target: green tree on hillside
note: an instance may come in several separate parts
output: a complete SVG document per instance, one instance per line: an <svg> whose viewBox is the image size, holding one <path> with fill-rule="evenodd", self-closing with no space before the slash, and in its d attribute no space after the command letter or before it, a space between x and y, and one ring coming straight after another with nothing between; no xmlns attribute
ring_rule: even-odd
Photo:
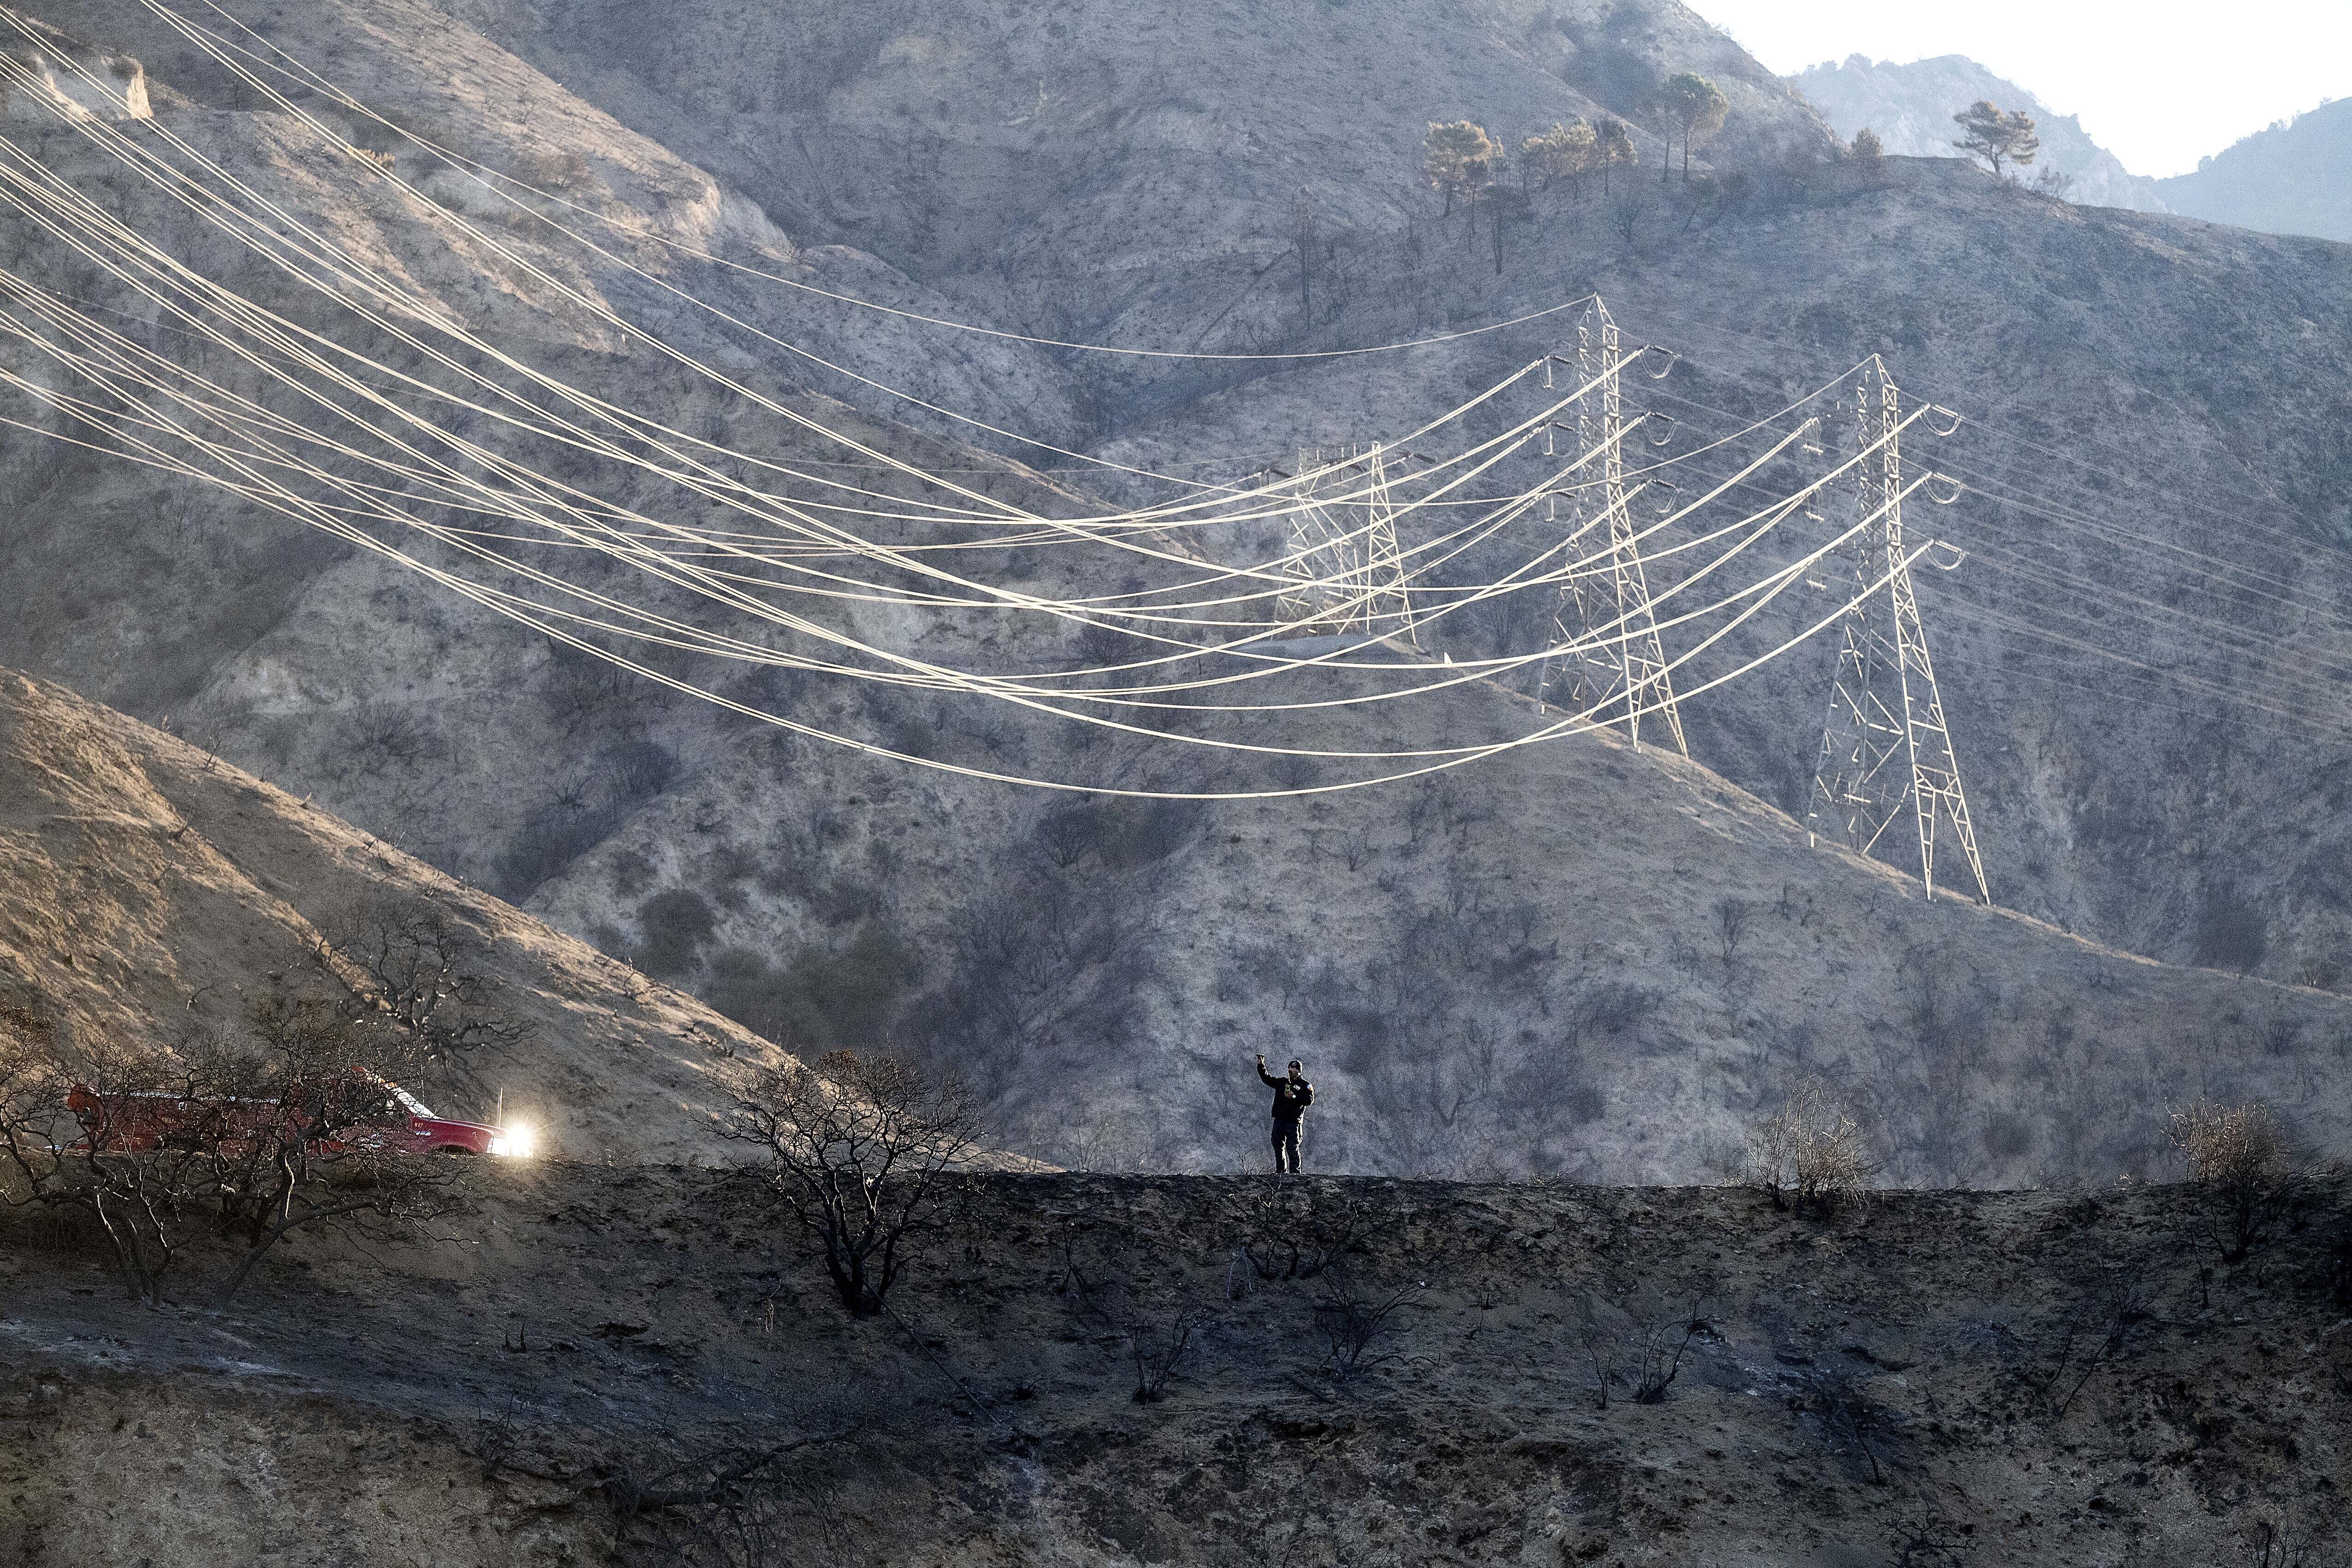
<svg viewBox="0 0 2352 1568"><path fill-rule="evenodd" d="M1693 72L1680 72L1664 80L1653 94L1653 103L1666 127L1680 137L1684 180L1687 182L1693 144L1703 144L1723 128L1729 103L1718 87L1708 79ZM1664 153L1662 181L1672 174L1673 138L1669 136Z"/></svg>
<svg viewBox="0 0 2352 1568"><path fill-rule="evenodd" d="M1631 164L1637 161L1637 153L1628 130L1623 122L1613 118L1603 118L1596 127L1596 162L1603 176L1603 195L1610 195L1610 170L1621 164Z"/></svg>
<svg viewBox="0 0 2352 1568"><path fill-rule="evenodd" d="M1965 152L1986 160L1996 177L2002 174L2006 162L2029 166L2040 152L2034 120L2022 110L2004 112L1989 100L1980 100L1953 117L1965 134L1953 144Z"/></svg>
<svg viewBox="0 0 2352 1568"><path fill-rule="evenodd" d="M1430 182L1445 198L1444 216L1449 216L1456 195L1467 197L1475 205L1477 195L1492 184L1504 161L1504 147L1483 127L1465 120L1429 124L1424 144L1424 171Z"/></svg>
<svg viewBox="0 0 2352 1568"><path fill-rule="evenodd" d="M1597 165L1599 141L1591 125L1580 118L1570 124L1556 123L1549 130L1523 139L1518 151L1519 170L1523 184L1538 193L1549 193L1554 185L1566 181L1573 191L1582 176Z"/></svg>

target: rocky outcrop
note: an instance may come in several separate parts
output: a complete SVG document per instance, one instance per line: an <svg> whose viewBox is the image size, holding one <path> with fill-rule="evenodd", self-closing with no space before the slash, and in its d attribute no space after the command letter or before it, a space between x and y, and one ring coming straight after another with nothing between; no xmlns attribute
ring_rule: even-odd
<svg viewBox="0 0 2352 1568"><path fill-rule="evenodd" d="M13 65L8 80L0 81L0 121L37 125L84 117L132 121L152 117L144 70L139 59L101 49L34 20L21 26L12 19L0 24L0 50Z"/></svg>

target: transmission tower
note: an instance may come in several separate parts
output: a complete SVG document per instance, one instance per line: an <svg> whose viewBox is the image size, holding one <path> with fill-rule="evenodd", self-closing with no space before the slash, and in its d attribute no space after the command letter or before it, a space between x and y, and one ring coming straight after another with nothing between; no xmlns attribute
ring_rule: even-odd
<svg viewBox="0 0 2352 1568"><path fill-rule="evenodd" d="M1580 386L1600 381L1597 418L1591 393L1576 402L1580 451L1601 450L1601 524L1585 534L1587 486L1571 489L1570 521L1585 540L1562 584L1553 623L1564 641L1597 636L1610 639L1601 647L1581 650L1558 671L1549 660L1539 679L1538 702L1555 702L1593 714L1601 724L1622 721L1638 750L1645 711L1660 718L1682 755L1689 752L1655 622L1635 528L1623 489L1622 355L1618 328L1597 298L1579 320L1577 367ZM1622 700L1622 716L1611 711ZM1592 536L1605 530L1605 542Z"/></svg>
<svg viewBox="0 0 2352 1568"><path fill-rule="evenodd" d="M1939 838L1958 847L1982 903L1991 902L1907 563L1899 507L1904 488L1897 435L1901 422L1897 387L1875 355L1857 379L1853 410L1856 453L1864 454L1851 488L1856 521L1864 523L1852 548L1853 604L1844 619L1843 641L1808 815L1809 837L1834 837L1860 853L1870 854L1893 825L1907 816L1917 830L1922 881L1931 900ZM1883 596L1867 592L1885 574Z"/></svg>
<svg viewBox="0 0 2352 1568"><path fill-rule="evenodd" d="M1341 635L1355 633L1376 637L1400 635L1418 648L1407 576L1394 524L1394 513L1381 447L1328 452L1318 448L1299 449L1297 497L1304 503L1291 514L1286 571L1299 581L1277 599L1277 615L1283 621ZM1317 471L1341 463L1351 499L1326 502L1314 500Z"/></svg>

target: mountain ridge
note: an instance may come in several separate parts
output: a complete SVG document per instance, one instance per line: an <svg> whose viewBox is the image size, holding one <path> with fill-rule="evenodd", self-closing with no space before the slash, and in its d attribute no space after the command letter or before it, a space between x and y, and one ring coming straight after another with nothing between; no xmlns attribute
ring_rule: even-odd
<svg viewBox="0 0 2352 1568"><path fill-rule="evenodd" d="M2064 176L2068 200L2154 213L2169 212L2158 182L2131 174L2119 159L2090 138L2074 115L2057 115L2027 89L1957 53L1899 64L1857 55L1808 68L1790 79L1847 140L1865 127L1875 132L1891 155L1959 158L1952 116L1981 99L2033 114L2042 145L2034 171Z"/></svg>
<svg viewBox="0 0 2352 1568"><path fill-rule="evenodd" d="M2175 211L2214 221L2277 233L2297 234L2339 241L2352 240L2352 99L2331 101L2264 129L2200 162L2197 170L2157 183Z"/></svg>

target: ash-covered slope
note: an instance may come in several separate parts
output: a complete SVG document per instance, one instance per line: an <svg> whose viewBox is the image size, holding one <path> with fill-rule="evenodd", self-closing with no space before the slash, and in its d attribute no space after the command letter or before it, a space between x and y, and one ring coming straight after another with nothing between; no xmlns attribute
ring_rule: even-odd
<svg viewBox="0 0 2352 1568"><path fill-rule="evenodd" d="M780 37L826 68L815 86L736 111L701 111L734 70L734 10L692 5L657 50L626 51L594 30L601 11L485 7L481 24L570 84L706 160L761 157L792 136L832 138L826 159L764 158L759 188L779 210L820 212L827 170L855 170L860 209L827 219L964 297L977 318L1135 346L1307 349L1374 343L1511 317L1599 285L1638 332L1689 355L1655 403L1696 431L1717 408L1759 418L1877 350L1911 390L1964 410L1973 422L1942 460L2030 512L1972 498L1933 525L1974 553L1937 629L2003 902L2129 950L2325 984L2352 972L2352 916L2333 892L2351 847L2327 787L2345 753L2344 669L2352 327L2340 285L2345 253L2009 194L1950 159L1872 180L1831 162L1815 121L1762 89L1761 68L1676 5L1569 8L1516 21L1423 4L1332 23L1412 37L1359 87L1305 37L1339 12L1266 18L1263 47L1101 31L1079 11L1046 34L812 5ZM1238 470L1296 447L1388 438L1566 337L1555 323L1390 359L1358 359L1296 374L1066 356L1095 453L1181 474L1222 451ZM1635 112L1632 82L1685 68L1716 74L1735 100L1712 183L1538 195L1502 240L1439 214L1411 153L1424 122L1465 112L1512 136L1530 83ZM1086 147L1121 150L1067 181L1068 137L1052 128L995 152L1016 173L979 185L993 274L961 258L962 229L886 240L965 183L971 93L922 102L917 83L1006 86L1032 58L1056 83L1160 61L1221 134L1195 159L1158 136L1087 122ZM1710 703L1701 758L1785 809L1802 808L1826 677L1800 659ZM1294 202L1303 189L1319 213L1310 288L1301 286ZM1327 122L1255 142L1251 128L1313 104ZM914 154L894 163L870 151L884 108ZM1533 47L1549 16L1577 37L1573 52ZM1371 150L1305 156L1337 134Z"/></svg>
<svg viewBox="0 0 2352 1568"><path fill-rule="evenodd" d="M1303 196L1326 238L1399 230L1420 216L1422 140L1430 121L1477 120L1516 150L1519 138L1575 116L1624 118L1652 167L1664 131L1647 101L1663 77L1693 68L1717 80L1731 104L1723 136L1702 158L1756 161L1782 145L1825 146L1829 135L1811 108L1727 37L1673 0L1388 0L1271 9L1242 0L1143 10L1112 0L1038 9L1010 0L885 0L878 4L721 0L675 6L651 36L628 0L493 3L467 6L465 19L631 126L749 192L792 226L841 237L1025 330L1085 340L1246 348L1286 334L1284 281L1265 264L1291 243Z"/></svg>
<svg viewBox="0 0 2352 1568"><path fill-rule="evenodd" d="M1877 133L1889 155L1956 158L1954 115L1982 99L2007 110L2023 109L2034 117L2042 147L2033 170L2065 176L2067 198L2083 204L2151 212L2172 211L2160 195L2158 182L2130 174L2115 155L2088 137L2076 116L2055 114L2030 92L1964 56L1952 55L1899 64L1856 55L1809 68L1791 79L1841 136L1850 139L1865 126Z"/></svg>
<svg viewBox="0 0 2352 1568"><path fill-rule="evenodd" d="M373 934L372 921L430 920L500 1025L520 1026L520 1038L471 1055L467 1079L416 1086L444 1113L488 1121L499 1092L509 1117L534 1124L551 1152L576 1159L693 1159L709 1152L708 1113L724 1101L719 1075L729 1063L775 1059L773 1048L688 997L651 982L581 943L188 744L16 672L0 671L0 989L80 1037L172 1047L189 1031L241 1026L248 1006L286 982L300 994L331 993L340 983L320 956L329 937Z"/></svg>
<svg viewBox="0 0 2352 1568"><path fill-rule="evenodd" d="M2352 98L2309 110L2246 138L2200 163L2195 171L2158 183L2172 210L2217 222L2270 232L2352 241Z"/></svg>
<svg viewBox="0 0 2352 1568"><path fill-rule="evenodd" d="M1937 903L1885 868L1807 847L1796 824L1822 721L1827 649L1691 704L1697 768L1593 739L1529 750L1443 782L1297 804L1075 803L887 763L652 694L385 565L100 457L11 439L11 570L46 589L0 631L6 656L155 718L802 1047L894 1043L981 1076L1013 1138L1051 1157L1226 1168L1256 1159L1262 1116L1248 1054L1308 1052L1328 1091L1309 1137L1320 1163L1381 1170L1556 1170L1689 1179L1728 1153L1745 1120L1799 1079L1828 1074L1874 1110L1895 1173L1923 1181L2103 1177L2158 1156L2165 1106L2200 1091L2271 1093L2339 1138L2341 1002L2319 991L2132 961L2117 946L2327 984L2347 926L2327 871L2347 847L2327 795L2336 731L2214 694L2202 710L2124 670L2210 670L2214 626L2252 675L2336 657L2340 569L2316 542L2342 494L2328 479L2347 338L2331 247L2046 203L1943 164L1900 163L1879 184L1821 160L1828 137L1794 106L1801 157L1733 167L1686 187L1647 172L1609 204L1555 193L1490 264L1458 215L1441 227L1402 147L1450 104L1402 105L1379 199L1415 216L1348 236L1364 286L1327 317L1274 327L1339 337L1506 316L1601 283L1639 333L1690 353L1648 396L1697 429L1711 408L1759 416L1881 347L1919 387L2056 452L2046 478L2013 445L1944 453L1955 471L2142 534L2067 532L2038 513L1958 512L1933 524L1973 552L1966 574L1931 581L1929 614L1999 898L2038 921ZM786 462L838 461L842 453L659 363L608 323L549 307L425 205L352 198L340 163L166 50L149 52L155 101L249 174L548 369ZM576 155L633 218L726 206L719 185L435 12L331 5L274 12L268 23L404 112L455 125L487 163ZM1097 389L1131 425L1111 457L1247 467L1291 444L1389 437L1559 343L1552 325L1389 359L1211 384L1153 373ZM1230 780L1149 736L1108 742L929 695L674 659L661 668L794 721L950 762L1154 787ZM519 220L511 232L600 296L879 448L1055 516L1089 503L1047 477L844 408L611 262L580 257ZM1034 431L1074 420L1034 348L967 338L881 339L854 312L762 283L677 272L783 335L809 329L956 381L939 395ZM896 606L847 605L822 615L950 662L1033 670L1101 661L1059 625L978 628ZM1525 733L1523 699L1471 687L1442 708L1335 710L1277 731L1290 743L1419 746ZM2238 482L2247 456L2300 539L2293 615L2206 572L2256 536L2177 504ZM971 569L1066 595L1120 586L1047 550L994 552ZM54 132L41 153L161 227L152 198ZM1653 10L1664 66L1711 62L1709 36ZM866 166L869 192L919 205L921 161ZM1286 249L1219 229L1218 262L1265 271ZM1526 624L1433 633L1432 650L1508 648ZM1066 194L1013 178L997 195L1049 225ZM1066 229L1081 261L1168 231ZM2081 430L2095 431L2105 477L2063 466ZM1129 217L1151 184L1142 163L1118 174ZM2074 645L2102 636L2128 663L2078 660ZM1997 549L2056 583L1991 574ZM631 478L598 493L649 504L656 487ZM1441 54L1486 35L1412 31ZM1013 279L995 320L1027 321ZM1372 188L1334 177L1318 202Z"/></svg>

